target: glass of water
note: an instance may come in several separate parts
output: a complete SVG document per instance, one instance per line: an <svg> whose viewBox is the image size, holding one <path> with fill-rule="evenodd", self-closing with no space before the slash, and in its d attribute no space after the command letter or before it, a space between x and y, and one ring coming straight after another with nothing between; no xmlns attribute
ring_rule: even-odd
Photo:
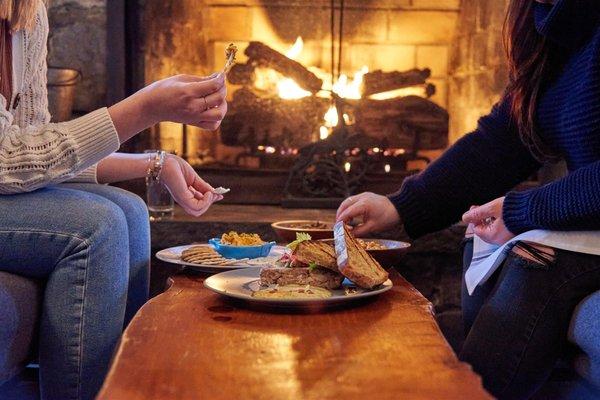
<svg viewBox="0 0 600 400"><path fill-rule="evenodd" d="M146 179L146 196L147 204L151 221L172 218L174 213L174 201L170 193L161 180ZM145 153L156 153L158 150L146 150Z"/></svg>

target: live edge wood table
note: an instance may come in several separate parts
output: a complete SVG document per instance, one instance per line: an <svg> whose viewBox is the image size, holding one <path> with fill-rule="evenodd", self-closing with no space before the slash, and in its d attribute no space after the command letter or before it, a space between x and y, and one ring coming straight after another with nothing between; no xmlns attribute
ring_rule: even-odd
<svg viewBox="0 0 600 400"><path fill-rule="evenodd" d="M431 304L395 271L391 273L394 288L373 301L351 308L321 313L272 313L250 309L229 301L203 287L203 276L175 275L170 289L144 305L125 332L98 400L232 399L324 399L462 399L491 399L490 395L482 388L481 380L468 365L459 361L443 337L433 317Z"/></svg>

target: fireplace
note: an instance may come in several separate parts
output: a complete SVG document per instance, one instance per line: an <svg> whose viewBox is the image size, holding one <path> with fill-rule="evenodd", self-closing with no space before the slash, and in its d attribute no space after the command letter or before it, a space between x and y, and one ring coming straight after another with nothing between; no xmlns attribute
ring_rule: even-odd
<svg viewBox="0 0 600 400"><path fill-rule="evenodd" d="M156 2L129 0L127 7L127 47L132 89L176 73L207 74L223 68L225 48L231 41L240 47L239 63L228 76L230 111L219 132L207 132L182 124L161 123L147 136L133 145L132 150L159 147L186 157L207 180L233 189L228 201L258 203L335 206L345 196L364 190L387 192L396 189L406 176L423 168L447 147L449 139L449 88L457 82L449 68L458 39L456 35L461 9L460 0L429 1L425 0L347 1L315 0L311 1L243 0L234 3L220 0L175 0Z"/></svg>

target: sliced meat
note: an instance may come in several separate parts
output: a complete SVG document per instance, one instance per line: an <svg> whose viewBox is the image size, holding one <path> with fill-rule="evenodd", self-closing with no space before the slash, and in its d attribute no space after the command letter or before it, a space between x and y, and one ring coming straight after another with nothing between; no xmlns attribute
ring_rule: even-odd
<svg viewBox="0 0 600 400"><path fill-rule="evenodd" d="M294 284L301 285L310 285L327 289L336 289L340 287L344 278L341 274L322 268L315 268L311 270L308 268L263 268L260 274L261 284L266 285L278 284L282 286Z"/></svg>

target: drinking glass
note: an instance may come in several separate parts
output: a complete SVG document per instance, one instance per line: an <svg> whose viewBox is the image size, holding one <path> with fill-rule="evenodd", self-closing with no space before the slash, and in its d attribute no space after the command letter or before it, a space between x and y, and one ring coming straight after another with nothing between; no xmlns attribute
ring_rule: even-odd
<svg viewBox="0 0 600 400"><path fill-rule="evenodd" d="M170 193L161 180L146 179L146 194L147 204L151 221L173 218L174 213L174 201ZM146 150L145 153L156 153L158 150Z"/></svg>

